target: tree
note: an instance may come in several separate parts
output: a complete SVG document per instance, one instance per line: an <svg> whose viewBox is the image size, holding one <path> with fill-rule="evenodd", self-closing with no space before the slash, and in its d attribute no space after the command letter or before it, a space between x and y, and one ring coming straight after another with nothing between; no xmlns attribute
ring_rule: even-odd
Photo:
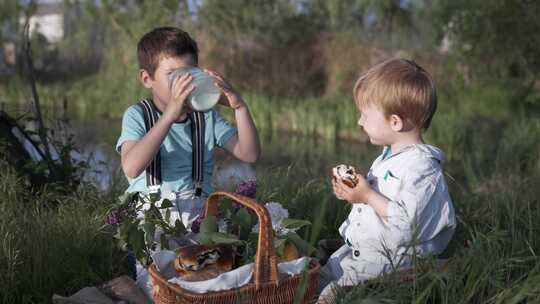
<svg viewBox="0 0 540 304"><path fill-rule="evenodd" d="M529 0L498 0L494 1L472 0L455 0L451 1L437 0L435 7L442 26L440 36L445 36L451 40L451 51L458 55L460 59L468 65L476 76L512 80L522 87L521 96L530 94L532 87L538 78L540 73L540 2Z"/></svg>

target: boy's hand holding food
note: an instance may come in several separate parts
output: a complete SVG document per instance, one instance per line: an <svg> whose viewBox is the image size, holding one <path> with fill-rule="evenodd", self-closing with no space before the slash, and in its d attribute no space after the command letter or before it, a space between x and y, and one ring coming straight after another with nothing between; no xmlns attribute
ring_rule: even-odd
<svg viewBox="0 0 540 304"><path fill-rule="evenodd" d="M332 184L334 193L338 199L345 200L351 203L368 203L369 198L373 191L371 187L367 181L362 175L354 174L355 179L356 183L353 187L349 186L350 184L348 179L335 178L332 180Z"/></svg>

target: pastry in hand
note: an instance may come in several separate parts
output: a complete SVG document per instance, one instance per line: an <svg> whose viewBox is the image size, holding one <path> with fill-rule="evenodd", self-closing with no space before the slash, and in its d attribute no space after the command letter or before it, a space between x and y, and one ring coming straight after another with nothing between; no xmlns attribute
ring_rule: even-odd
<svg viewBox="0 0 540 304"><path fill-rule="evenodd" d="M214 266L219 271L226 272L231 270L234 262L234 252L232 246L220 245L216 246L194 245L189 245L178 249L174 265L177 272L183 275L191 273L200 272L210 266Z"/></svg>
<svg viewBox="0 0 540 304"><path fill-rule="evenodd" d="M358 182L358 177L357 179L355 168L351 166L343 165L345 164L341 164L333 168L333 177L337 179L339 179L348 186L352 188L355 187Z"/></svg>

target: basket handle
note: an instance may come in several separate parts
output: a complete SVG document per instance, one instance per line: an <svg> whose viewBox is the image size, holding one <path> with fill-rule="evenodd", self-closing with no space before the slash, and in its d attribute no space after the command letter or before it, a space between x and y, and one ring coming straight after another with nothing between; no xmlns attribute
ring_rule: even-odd
<svg viewBox="0 0 540 304"><path fill-rule="evenodd" d="M223 197L229 198L235 203L241 205L254 211L258 217L259 225L259 233L257 249L255 260L254 274L254 278L256 289L259 289L262 283L273 282L278 285L277 257L275 251L273 239L273 233L271 220L268 211L265 207L254 200L244 196L227 192L213 192L208 198L204 212L205 216L213 215L217 215L218 211L218 198Z"/></svg>

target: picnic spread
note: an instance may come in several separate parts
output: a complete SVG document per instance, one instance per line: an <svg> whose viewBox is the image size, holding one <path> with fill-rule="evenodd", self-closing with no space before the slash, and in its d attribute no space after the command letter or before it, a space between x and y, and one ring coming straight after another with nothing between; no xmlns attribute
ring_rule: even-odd
<svg viewBox="0 0 540 304"><path fill-rule="evenodd" d="M318 285L320 266L316 260L305 256L289 261L279 263L280 259L276 254L272 224L270 214L264 205L258 203L252 199L237 194L226 192L215 192L210 195L206 204L204 215L206 219L219 213L218 199L223 198L228 198L233 202L255 213L259 224L259 230L254 262L236 268L232 267L231 246L193 246L178 249L176 254L159 254L148 269L153 284L152 295L154 303L231 303L243 298L249 298L251 303L293 303L297 290L304 284L304 294L302 302L306 302L313 298ZM164 276L165 272L171 274L170 267L175 267L178 275L172 278Z"/></svg>

